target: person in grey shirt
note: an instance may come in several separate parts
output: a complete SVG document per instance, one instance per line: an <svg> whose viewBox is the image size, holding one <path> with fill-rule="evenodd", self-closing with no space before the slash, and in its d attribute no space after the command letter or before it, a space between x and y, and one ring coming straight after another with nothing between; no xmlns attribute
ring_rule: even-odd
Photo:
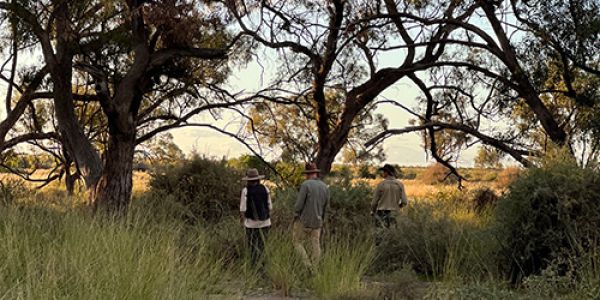
<svg viewBox="0 0 600 300"><path fill-rule="evenodd" d="M315 270L315 266L319 261L321 253L320 239L325 216L326 208L330 198L329 188L324 182L318 179L319 170L314 163L307 163L304 172L306 179L301 186L294 209L294 217L292 238L295 249L301 256L303 261L313 273ZM311 257L309 257L303 243L309 240L311 247Z"/></svg>

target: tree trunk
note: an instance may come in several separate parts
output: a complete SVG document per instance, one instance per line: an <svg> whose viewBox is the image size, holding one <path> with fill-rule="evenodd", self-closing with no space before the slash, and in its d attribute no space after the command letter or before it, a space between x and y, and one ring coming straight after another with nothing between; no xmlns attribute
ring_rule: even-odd
<svg viewBox="0 0 600 300"><path fill-rule="evenodd" d="M69 21L70 20L68 2L63 2L56 10L55 24L57 28L58 35L56 43L56 54L54 54L50 46L44 47L44 58L49 68L53 85L53 92L55 113L60 133L67 150L76 163L85 181L88 191L92 192L98 181L102 170L102 163L99 154L85 134L76 116L74 102L72 94L72 71L73 55L71 47L73 42L72 31Z"/></svg>
<svg viewBox="0 0 600 300"><path fill-rule="evenodd" d="M71 174L70 170L66 170L65 177L65 188L66 186L67 195L71 196L75 195L74 194L75 185L77 178L76 174Z"/></svg>
<svg viewBox="0 0 600 300"><path fill-rule="evenodd" d="M344 146L346 145L346 142L338 142L336 138L332 138L322 143L325 147L320 147L317 156L316 163L321 172L321 176L325 176L329 174L336 157ZM347 136L348 132L344 135Z"/></svg>
<svg viewBox="0 0 600 300"><path fill-rule="evenodd" d="M335 126L333 131L328 130L326 136L319 134L319 149L316 162L323 176L327 175L331 171L332 165L336 157L342 149L348 142L348 136L349 136L353 121L357 116L360 109L357 105L355 99L348 99L347 97L346 102L347 104L342 113L340 121Z"/></svg>
<svg viewBox="0 0 600 300"><path fill-rule="evenodd" d="M94 203L94 209L96 212L101 211L105 212L112 216L125 216L131 198L132 190L132 182L133 160L135 144L135 134L111 134L109 138L108 147L105 156L105 160L103 172L96 188Z"/></svg>
<svg viewBox="0 0 600 300"><path fill-rule="evenodd" d="M329 149L325 149L322 152L320 148L317 156L316 163L321 172L321 175L324 176L328 175L330 172L334 161L336 156L337 156L337 152L334 153L334 152Z"/></svg>

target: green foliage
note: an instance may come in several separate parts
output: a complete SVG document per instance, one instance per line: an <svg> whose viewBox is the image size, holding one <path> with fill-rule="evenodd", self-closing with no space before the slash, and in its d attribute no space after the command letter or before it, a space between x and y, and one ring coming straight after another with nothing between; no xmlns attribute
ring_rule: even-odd
<svg viewBox="0 0 600 300"><path fill-rule="evenodd" d="M502 164L500 161L503 156L501 151L495 148L487 146L481 146L474 160L476 167L481 168L501 168Z"/></svg>
<svg viewBox="0 0 600 300"><path fill-rule="evenodd" d="M257 169L261 175L265 175L267 179L272 179L273 176L271 168L262 160L258 156L246 154L234 159L230 159L228 162L228 166L238 169L241 171L246 172L248 169L253 168Z"/></svg>
<svg viewBox="0 0 600 300"><path fill-rule="evenodd" d="M188 161L164 167L162 170L158 170L154 173L150 182L150 192L158 195L158 199L168 199L181 204L187 209L188 220L193 222L200 220L215 222L220 220L226 215L230 215L239 208L239 197L242 186L241 181L243 173L238 170L227 167L226 161L213 161L197 156Z"/></svg>
<svg viewBox="0 0 600 300"><path fill-rule="evenodd" d="M519 281L526 276L539 274L553 264L558 264L557 271L560 276L580 269L585 253L598 248L600 219L600 173L595 169L578 167L574 161L553 157L541 168L530 169L510 186L507 195L499 202L496 217L498 236L502 246L502 252L506 271L513 281Z"/></svg>
<svg viewBox="0 0 600 300"><path fill-rule="evenodd" d="M482 282L484 283L466 284L439 284L430 289L423 299L458 299L473 300L486 299L493 300L516 299L532 299L530 297L520 294L501 283L493 282Z"/></svg>
<svg viewBox="0 0 600 300"><path fill-rule="evenodd" d="M179 161L185 159L183 151L174 143L172 134L164 133L141 145L141 149L137 150L138 154L134 160L135 163L141 166L151 166L149 165L157 166L171 164Z"/></svg>
<svg viewBox="0 0 600 300"><path fill-rule="evenodd" d="M315 100L311 95L294 98L295 105L264 102L251 108L250 115L252 119L247 126L247 130L252 133L257 134L261 142L273 148L278 148L282 150L281 160L290 161L313 161L318 151L318 145L317 114ZM340 146L343 163L354 163L385 159L382 144L369 151L365 150L364 143L381 131L387 129L388 121L384 116L375 112L375 106L371 105L361 110L359 114L352 121L352 128L349 132L348 136ZM344 93L334 89L325 89L325 103L330 125L332 131L343 113L346 99Z"/></svg>
<svg viewBox="0 0 600 300"><path fill-rule="evenodd" d="M182 232L180 226L174 223L155 223L140 216L132 216L126 221L114 223L91 218L72 212L61 214L55 211L38 207L22 207L18 208L0 208L3 217L0 223L0 237L3 242L0 248L0 292L4 297L14 299L162 299L188 299L219 292L221 284L231 275L220 263L216 254L207 251L201 246L211 237L203 233L193 237L196 249L181 247Z"/></svg>
<svg viewBox="0 0 600 300"><path fill-rule="evenodd" d="M326 251L321 259L317 273L311 280L311 288L319 299L339 299L340 296L353 294L361 291L361 279L370 265L374 254L371 241L365 238L359 242L355 241L355 236L338 236L342 239L330 239L326 244Z"/></svg>
<svg viewBox="0 0 600 300"><path fill-rule="evenodd" d="M304 174L302 173L304 169L302 165L298 163L288 162L284 161L280 161L276 163L275 167L278 172L283 178L285 181L286 185L295 186L300 185L305 178Z"/></svg>
<svg viewBox="0 0 600 300"><path fill-rule="evenodd" d="M2 179L0 182L0 204L5 206L9 205L13 203L17 200L27 195L28 191L23 182L24 181L13 179Z"/></svg>
<svg viewBox="0 0 600 300"><path fill-rule="evenodd" d="M497 273L494 258L497 247L492 237L486 228L489 221L485 215L478 215L471 209L471 205L463 199L463 195L459 193L440 193L431 196L430 200L423 199L412 203L404 209L401 215L397 219L398 224L395 228L378 233L377 255L372 272L390 272L402 269L407 265L411 266L417 273L430 278L451 280L455 278L471 278L494 277Z"/></svg>
<svg viewBox="0 0 600 300"><path fill-rule="evenodd" d="M358 173L358 177L360 178L371 179L375 179L376 177L376 172L370 165L366 164L362 164L359 166Z"/></svg>
<svg viewBox="0 0 600 300"><path fill-rule="evenodd" d="M350 185L345 186L337 185L330 185L330 190L331 200L326 212L326 233L334 235L355 235L361 237L371 228L371 219L369 215L370 207L370 202L373 191L367 184ZM272 218L273 221L283 227L290 227L293 216L293 208L297 195L297 187L292 188L283 188L275 191L274 202L274 210Z"/></svg>
<svg viewBox="0 0 600 300"><path fill-rule="evenodd" d="M492 189L485 187L481 187L483 188L478 188L472 191L471 192L471 202L476 212L481 213L486 211L495 206L499 198L496 194Z"/></svg>

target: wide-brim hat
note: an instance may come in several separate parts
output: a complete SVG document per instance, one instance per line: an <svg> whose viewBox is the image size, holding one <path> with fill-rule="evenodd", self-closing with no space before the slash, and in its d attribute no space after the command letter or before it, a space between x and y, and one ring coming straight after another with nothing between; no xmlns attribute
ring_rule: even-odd
<svg viewBox="0 0 600 300"><path fill-rule="evenodd" d="M265 178L265 176L264 175L260 175L257 169L253 168L251 169L250 169L246 172L246 176L241 179L243 180L250 181L255 180L259 180Z"/></svg>
<svg viewBox="0 0 600 300"><path fill-rule="evenodd" d="M380 171L384 171L390 174L394 175L396 174L396 170L393 166L389 164L385 164L384 166L379 168L378 170Z"/></svg>
<svg viewBox="0 0 600 300"><path fill-rule="evenodd" d="M320 173L320 169L318 169L316 164L314 163L307 163L305 166L305 171L304 169L303 174Z"/></svg>

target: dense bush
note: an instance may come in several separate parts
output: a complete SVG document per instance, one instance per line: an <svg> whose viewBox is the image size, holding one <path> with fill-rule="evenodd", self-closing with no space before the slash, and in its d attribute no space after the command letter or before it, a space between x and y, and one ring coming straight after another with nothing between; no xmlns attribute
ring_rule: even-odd
<svg viewBox="0 0 600 300"><path fill-rule="evenodd" d="M498 229L498 236L502 246L504 260L503 265L507 266L506 272L514 282L518 282L526 276L539 274L550 266L554 266L558 275L563 275L577 270L590 252L596 251L600 240L600 190L600 172L590 168L579 168L574 162L553 160L550 164L541 168L530 169L510 186L507 195L497 204L496 217Z"/></svg>
<svg viewBox="0 0 600 300"><path fill-rule="evenodd" d="M258 170L260 174L264 175L268 180L275 180L274 176L273 171L270 166L259 157L255 155L250 155L246 154L234 159L230 159L227 164L229 166L238 169L243 172L251 168L254 168Z"/></svg>
<svg viewBox="0 0 600 300"><path fill-rule="evenodd" d="M373 191L368 185L364 184L353 185L348 183L348 185L331 184L330 189L331 200L326 212L326 230L328 234L356 235L360 233L364 233L371 228L370 205ZM291 226L291 222L293 217L293 207L295 203L297 195L297 187L276 190L274 201L274 210L272 214L272 219L274 224L285 227Z"/></svg>
<svg viewBox="0 0 600 300"><path fill-rule="evenodd" d="M479 278L497 273L494 260L497 247L491 235L487 229L489 218L475 213L463 193L440 192L423 199L413 202L403 209L398 219L398 223L395 228L378 233L376 252L376 258L372 272L391 272L399 270L408 265L419 274L433 279L472 278Z"/></svg>
<svg viewBox="0 0 600 300"><path fill-rule="evenodd" d="M176 202L183 205L187 211L185 215L189 221L204 220L217 223L224 215L230 215L239 208L240 194L242 186L241 179L244 174L240 171L226 166L226 161L214 161L199 157L195 157L188 161L165 167L155 172L150 181L150 193L160 200Z"/></svg>
<svg viewBox="0 0 600 300"><path fill-rule="evenodd" d="M471 195L471 201L474 208L476 212L481 213L494 206L499 198L497 194L491 189L486 187L481 187L483 188L478 188L474 190L470 193Z"/></svg>

